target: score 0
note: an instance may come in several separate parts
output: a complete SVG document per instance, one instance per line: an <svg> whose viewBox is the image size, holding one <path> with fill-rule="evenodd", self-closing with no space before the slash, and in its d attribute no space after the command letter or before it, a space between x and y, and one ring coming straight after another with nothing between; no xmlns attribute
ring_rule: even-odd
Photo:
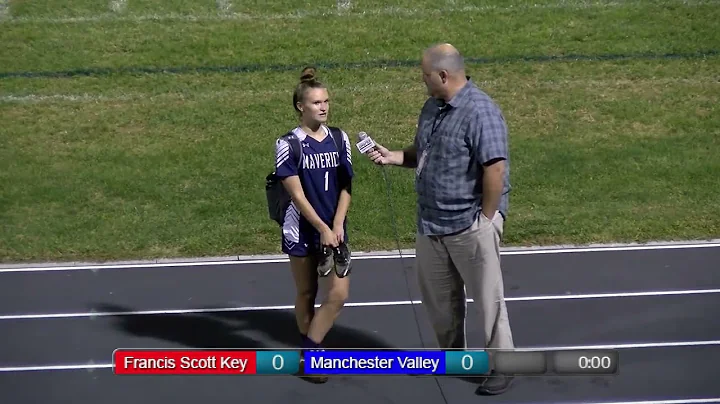
<svg viewBox="0 0 720 404"><path fill-rule="evenodd" d="M265 351L261 350L256 352L256 374L273 375L292 375L298 373L300 360L300 353L296 351Z"/></svg>
<svg viewBox="0 0 720 404"><path fill-rule="evenodd" d="M484 375L489 373L489 357L487 352L483 351L446 351L445 356L446 366L446 370L445 374L460 375Z"/></svg>

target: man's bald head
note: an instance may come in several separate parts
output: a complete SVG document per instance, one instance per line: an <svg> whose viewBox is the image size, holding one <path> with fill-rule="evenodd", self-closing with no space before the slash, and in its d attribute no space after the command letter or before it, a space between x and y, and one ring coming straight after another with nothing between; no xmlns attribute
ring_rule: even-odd
<svg viewBox="0 0 720 404"><path fill-rule="evenodd" d="M446 43L430 46L424 53L423 60L428 68L433 71L438 71L445 70L451 75L465 75L464 68L464 61L462 55L453 45Z"/></svg>
<svg viewBox="0 0 720 404"><path fill-rule="evenodd" d="M463 58L458 50L453 46L446 43L434 45L424 51L421 66L423 73L423 79L427 88L428 95L447 101L449 101L467 82Z"/></svg>

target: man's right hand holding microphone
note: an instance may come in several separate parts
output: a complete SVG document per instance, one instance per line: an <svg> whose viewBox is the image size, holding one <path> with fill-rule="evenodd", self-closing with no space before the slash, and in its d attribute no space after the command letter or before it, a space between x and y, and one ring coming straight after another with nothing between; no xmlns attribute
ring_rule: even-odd
<svg viewBox="0 0 720 404"><path fill-rule="evenodd" d="M376 164L381 165L403 165L404 155L403 151L391 151L381 145L377 144L364 132L360 132L358 135L358 142L356 145L359 151L363 154L367 155L370 160Z"/></svg>

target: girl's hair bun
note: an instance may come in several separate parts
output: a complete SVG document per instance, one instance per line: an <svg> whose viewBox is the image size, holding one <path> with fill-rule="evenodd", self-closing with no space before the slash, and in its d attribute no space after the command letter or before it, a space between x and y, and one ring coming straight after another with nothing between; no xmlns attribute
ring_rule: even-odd
<svg viewBox="0 0 720 404"><path fill-rule="evenodd" d="M311 81L315 79L316 69L313 67L309 66L309 67L304 68L301 74L300 81L303 82Z"/></svg>

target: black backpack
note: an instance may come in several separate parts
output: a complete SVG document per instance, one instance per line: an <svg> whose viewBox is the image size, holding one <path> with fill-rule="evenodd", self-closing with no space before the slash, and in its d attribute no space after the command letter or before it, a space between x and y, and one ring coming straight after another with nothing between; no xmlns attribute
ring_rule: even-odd
<svg viewBox="0 0 720 404"><path fill-rule="evenodd" d="M291 197L283 185L281 181L275 174L275 170L266 176L266 180L265 189L269 215L270 218L281 226L283 225L286 212L291 202ZM297 137L294 133L290 132L280 138L287 141L290 147L290 150L298 164L298 171L301 170L302 162L301 163L302 145ZM339 128L329 127L332 138L339 153L342 151L339 145L343 144L342 134Z"/></svg>

